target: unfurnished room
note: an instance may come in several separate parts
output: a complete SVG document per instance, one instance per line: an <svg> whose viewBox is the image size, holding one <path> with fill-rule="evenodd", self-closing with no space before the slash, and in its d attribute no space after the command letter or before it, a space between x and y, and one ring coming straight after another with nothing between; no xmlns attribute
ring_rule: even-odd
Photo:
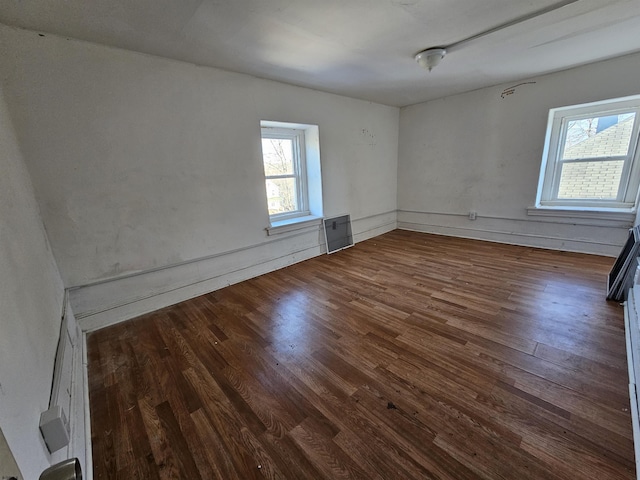
<svg viewBox="0 0 640 480"><path fill-rule="evenodd" d="M352 1L266 0L0 0L0 478L5 479L450 479L637 479L640 451L637 384L640 380L640 145L640 2L636 0L356 0Z"/></svg>

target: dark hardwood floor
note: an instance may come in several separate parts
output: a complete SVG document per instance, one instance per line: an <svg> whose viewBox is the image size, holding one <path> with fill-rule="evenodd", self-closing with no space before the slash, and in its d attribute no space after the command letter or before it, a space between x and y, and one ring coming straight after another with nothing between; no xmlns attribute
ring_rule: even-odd
<svg viewBox="0 0 640 480"><path fill-rule="evenodd" d="M397 230L333 255L319 257L90 334L88 341L91 421L95 478L251 479L256 478L307 479L631 479L635 476L622 306L605 300L605 279L614 259L413 233Z"/></svg>

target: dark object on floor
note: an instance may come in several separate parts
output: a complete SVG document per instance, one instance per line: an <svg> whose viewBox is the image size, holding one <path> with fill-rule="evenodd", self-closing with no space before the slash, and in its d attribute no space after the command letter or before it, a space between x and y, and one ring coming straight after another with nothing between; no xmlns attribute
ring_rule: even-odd
<svg viewBox="0 0 640 480"><path fill-rule="evenodd" d="M635 260L638 256L640 252L640 226L636 226L629 231L629 236L622 250L612 268L607 279L607 300L613 300L620 301L625 300L628 290L633 285L633 279L637 265Z"/></svg>

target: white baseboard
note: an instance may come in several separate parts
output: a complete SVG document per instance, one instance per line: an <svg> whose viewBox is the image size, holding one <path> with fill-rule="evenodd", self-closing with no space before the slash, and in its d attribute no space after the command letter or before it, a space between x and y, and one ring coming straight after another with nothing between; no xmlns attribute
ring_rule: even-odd
<svg viewBox="0 0 640 480"><path fill-rule="evenodd" d="M92 451L91 428L89 392L88 367L87 344L87 334L82 331L80 342L82 346L81 366L82 398L76 399L79 405L81 402L82 407L77 407L83 409L84 417L83 428L84 426L84 435L82 439L84 442L84 449L83 478L87 480L93 480L93 468ZM77 435L80 442L80 434Z"/></svg>
<svg viewBox="0 0 640 480"><path fill-rule="evenodd" d="M90 452L90 432L87 425L89 412L85 397L87 384L84 372L86 362L82 361L85 354L85 340L74 315L69 296L65 295L60 335L56 355L50 402L49 407L58 406L62 408L69 423L70 442L64 447L52 453L50 459L52 464L76 457L81 462L83 477L91 479L91 464L87 457L87 444ZM88 476L83 473L89 472Z"/></svg>
<svg viewBox="0 0 640 480"><path fill-rule="evenodd" d="M88 379L86 376L86 339L84 334L77 328L77 335L73 350L73 375L71 399L71 407L70 430L71 435L68 458L77 457L81 464L84 479L92 480L91 445L90 420L90 414L88 400Z"/></svg>
<svg viewBox="0 0 640 480"><path fill-rule="evenodd" d="M636 478L640 479L640 422L638 404L639 400L637 390L640 377L640 344L639 313L640 299L638 295L640 292L640 285L635 285L629 291L628 299L624 304L625 336L629 382L630 406L631 410L633 435L636 464Z"/></svg>
<svg viewBox="0 0 640 480"><path fill-rule="evenodd" d="M504 243L541 248L611 256L617 256L628 235L628 226L617 223L613 225L601 225L562 221L556 219L546 220L534 220L514 219L478 216L476 220L469 220L466 215L408 211L398 210L398 229Z"/></svg>
<svg viewBox="0 0 640 480"><path fill-rule="evenodd" d="M69 294L78 322L84 332L98 329L252 278L322 254L326 251L323 232L319 227L279 235L258 245L162 268L146 271L70 289ZM395 210L353 220L354 241L359 242L390 231L397 227Z"/></svg>
<svg viewBox="0 0 640 480"><path fill-rule="evenodd" d="M380 214L352 220L352 224L354 240L355 243L361 242L369 239L397 229L397 213L396 210Z"/></svg>

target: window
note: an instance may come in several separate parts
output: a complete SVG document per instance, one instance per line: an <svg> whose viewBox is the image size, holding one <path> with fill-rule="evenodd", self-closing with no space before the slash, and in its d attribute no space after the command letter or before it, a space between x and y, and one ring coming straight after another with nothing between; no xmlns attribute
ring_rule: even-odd
<svg viewBox="0 0 640 480"><path fill-rule="evenodd" d="M640 96L555 109L550 111L536 204L536 208L614 211L635 210L640 178L640 164L637 147L640 111Z"/></svg>
<svg viewBox="0 0 640 480"><path fill-rule="evenodd" d="M262 127L262 149L269 214L272 219L282 219L309 214L308 206L304 134L302 130Z"/></svg>
<svg viewBox="0 0 640 480"><path fill-rule="evenodd" d="M319 143L319 130L317 125L298 124L270 121L261 121L262 158L265 176L265 186L270 224L269 232L274 232L285 225L298 224L307 221L317 220L322 217L322 188Z"/></svg>

